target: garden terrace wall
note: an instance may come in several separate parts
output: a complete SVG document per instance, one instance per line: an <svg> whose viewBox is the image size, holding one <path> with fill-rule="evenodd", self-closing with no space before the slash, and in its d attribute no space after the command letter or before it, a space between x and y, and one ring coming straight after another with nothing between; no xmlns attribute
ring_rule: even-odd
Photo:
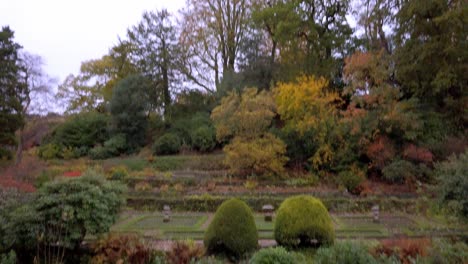
<svg viewBox="0 0 468 264"><path fill-rule="evenodd" d="M147 197L127 196L127 206L137 210L150 210L161 211L164 205L169 205L173 210L182 211L214 212L220 204L230 197L202 195L200 196L168 197ZM372 206L378 204L381 211L386 212L399 211L397 212L416 213L421 203L416 199L404 199L393 197L383 199L374 197L368 198L333 198L327 197L321 199L329 211L334 212L370 212ZM254 210L260 212L263 205L268 204L272 204L276 209L286 197L260 197L238 196L236 197L244 201ZM425 202L430 203L430 201Z"/></svg>

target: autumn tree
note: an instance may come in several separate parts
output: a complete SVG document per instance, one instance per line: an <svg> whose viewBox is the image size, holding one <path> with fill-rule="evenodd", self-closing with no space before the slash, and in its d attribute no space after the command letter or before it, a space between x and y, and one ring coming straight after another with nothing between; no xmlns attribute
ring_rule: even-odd
<svg viewBox="0 0 468 264"><path fill-rule="evenodd" d="M27 87L21 76L21 67L19 55L19 52L22 47L18 43L14 42L14 33L8 26L1 29L0 34L0 128L0 158L11 158L11 154L10 149L16 145L15 131L24 125L24 116L22 102L21 98L24 97Z"/></svg>
<svg viewBox="0 0 468 264"><path fill-rule="evenodd" d="M59 85L56 97L61 101L66 104L66 112L71 113L87 111L105 111L112 97L113 89L119 81L127 76L136 72L136 68L132 63L130 59L130 46L124 42L120 42L119 44L111 48L108 54L98 59L86 61L81 64L80 71L77 75L68 75L62 84Z"/></svg>
<svg viewBox="0 0 468 264"><path fill-rule="evenodd" d="M153 110L162 109L165 116L168 116L171 103L171 91L175 90L176 79L175 72L177 68L176 58L178 49L176 43L176 30L172 23L172 17L166 9L153 12L144 12L142 19L136 26L129 28L127 32L128 42L131 48L131 57L132 61L136 66L140 74L151 80L152 84L149 93L151 100Z"/></svg>
<svg viewBox="0 0 468 264"><path fill-rule="evenodd" d="M338 111L337 107L341 101L339 95L333 92L327 92L328 82L323 77L317 78L313 76L301 76L294 82L284 83L280 83L275 87L274 94L277 106L278 112L285 125L282 129L285 134L295 132L297 136L296 141L307 136L306 141L312 141L313 150L304 150L313 153L311 157L307 157L315 169L325 168L329 168L334 158L333 133L337 126L338 118Z"/></svg>
<svg viewBox="0 0 468 264"><path fill-rule="evenodd" d="M259 92L254 88L249 88L244 90L242 94L232 92L227 96L222 99L221 104L214 109L211 116L216 128L216 136L219 142L231 141L224 149L226 156L226 162L229 166L232 173L243 175L253 174L260 175L277 175L282 173L284 169L283 167L287 159L284 155L286 151L286 146L282 141L267 131L268 130L276 113L276 107L271 93L266 91Z"/></svg>

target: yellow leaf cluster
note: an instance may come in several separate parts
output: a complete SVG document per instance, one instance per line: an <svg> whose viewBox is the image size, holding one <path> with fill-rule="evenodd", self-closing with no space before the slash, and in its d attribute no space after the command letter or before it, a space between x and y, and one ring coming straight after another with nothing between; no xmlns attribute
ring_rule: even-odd
<svg viewBox="0 0 468 264"><path fill-rule="evenodd" d="M282 120L289 126L301 134L311 129L318 130L320 126L324 125L324 121L337 114L337 110L336 105L341 102L339 95L333 92L327 92L328 81L322 77L318 78L311 76L301 76L295 82L285 83L280 83L274 91L274 95L277 106L277 110L280 115Z"/></svg>

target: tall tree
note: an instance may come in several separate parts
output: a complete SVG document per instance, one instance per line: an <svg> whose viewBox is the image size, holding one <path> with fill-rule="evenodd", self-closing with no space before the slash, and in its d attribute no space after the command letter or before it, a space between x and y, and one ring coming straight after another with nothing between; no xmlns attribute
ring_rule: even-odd
<svg viewBox="0 0 468 264"><path fill-rule="evenodd" d="M63 83L59 85L58 89L57 98L66 102L66 112L94 111L96 110L105 111L112 97L113 89L118 82L127 76L136 72L136 69L130 60L130 49L129 44L121 41L119 44L111 48L108 54L98 59L86 61L81 64L80 70L79 74L67 76Z"/></svg>
<svg viewBox="0 0 468 264"><path fill-rule="evenodd" d="M14 32L7 26L0 31L0 128L0 158L6 157L11 158L10 148L16 145L15 131L24 125L24 117L22 109L21 100L25 93L26 89L26 85L21 79L19 57L19 51L22 47L17 43L14 42Z"/></svg>
<svg viewBox="0 0 468 264"><path fill-rule="evenodd" d="M245 33L249 17L249 12L251 4L249 0L187 0L187 8L182 11L182 30L180 39L180 43L183 50L184 67L182 71L188 80L194 83L209 92L213 93L220 89L221 82L224 77L231 75L235 72L236 63L239 57L239 48L245 37Z"/></svg>
<svg viewBox="0 0 468 264"><path fill-rule="evenodd" d="M402 84L403 90L407 96L416 96L423 102L437 108L443 107L444 111L449 113L450 118L454 118L461 129L465 128L468 121L467 107L468 101L467 89L468 77L468 44L467 40L468 28L468 6L465 1L461 0L450 1L442 0L425 1L421 0L413 0L411 1L404 1L397 15L398 23L396 38L397 47L395 51L396 73L397 80Z"/></svg>
<svg viewBox="0 0 468 264"><path fill-rule="evenodd" d="M176 82L175 76L177 51L176 38L177 34L173 24L171 16L167 10L165 9L155 12L145 12L140 23L127 31L128 41L131 47L131 57L133 62L137 67L140 73L152 81L152 87L150 96L154 109L163 108L164 114L168 118L171 101L171 90L175 90Z"/></svg>
<svg viewBox="0 0 468 264"><path fill-rule="evenodd" d="M33 112L40 113L44 113L53 107L51 103L53 94L52 90L52 86L55 82L55 80L49 77L43 70L44 63L42 57L26 52L20 52L20 59L21 73L22 82L24 82L25 88L20 99L22 107L21 109L21 113L24 117L29 113ZM16 164L20 164L22 156L23 126L19 127L18 142L16 154Z"/></svg>
<svg viewBox="0 0 468 264"><path fill-rule="evenodd" d="M275 59L277 52L282 65L281 70L285 80L294 80L300 73L322 75L333 79L340 75L340 56L345 48L346 40L350 38L352 32L346 18L349 7L349 0L343 1L325 0L300 0L286 1L278 0L265 2L253 17L262 22L264 28L269 35L273 44L270 58Z"/></svg>

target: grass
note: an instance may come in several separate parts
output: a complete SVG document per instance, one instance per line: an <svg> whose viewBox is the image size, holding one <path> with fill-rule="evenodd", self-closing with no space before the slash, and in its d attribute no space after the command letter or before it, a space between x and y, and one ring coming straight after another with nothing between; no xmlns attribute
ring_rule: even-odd
<svg viewBox="0 0 468 264"><path fill-rule="evenodd" d="M155 156L151 166L160 171L188 170L200 170L209 171L218 170L222 170L226 169L226 168L223 162L224 158L224 154L212 154L208 155L185 155L163 156Z"/></svg>
<svg viewBox="0 0 468 264"><path fill-rule="evenodd" d="M114 232L129 233L137 233L146 237L170 239L203 239L205 229L208 225L208 214L202 213L173 213L169 223L163 223L163 217L162 213L142 212L133 212L122 213L118 222L111 230ZM427 219L423 220L418 217L414 217L406 215L397 215L385 218L379 223L374 223L369 215L355 215L349 216L331 215L334 222L336 235L338 239L360 239L369 240L390 237L394 236L393 232L397 231L401 234L405 234L409 236L426 235L428 230L416 228L418 223L423 221L426 226L431 220ZM256 214L255 219L260 239L273 239L274 222L265 222L263 214ZM394 228L395 224L400 224L398 230ZM444 231L450 231L446 225ZM461 232L467 232L466 227ZM389 225L389 221L395 222Z"/></svg>

